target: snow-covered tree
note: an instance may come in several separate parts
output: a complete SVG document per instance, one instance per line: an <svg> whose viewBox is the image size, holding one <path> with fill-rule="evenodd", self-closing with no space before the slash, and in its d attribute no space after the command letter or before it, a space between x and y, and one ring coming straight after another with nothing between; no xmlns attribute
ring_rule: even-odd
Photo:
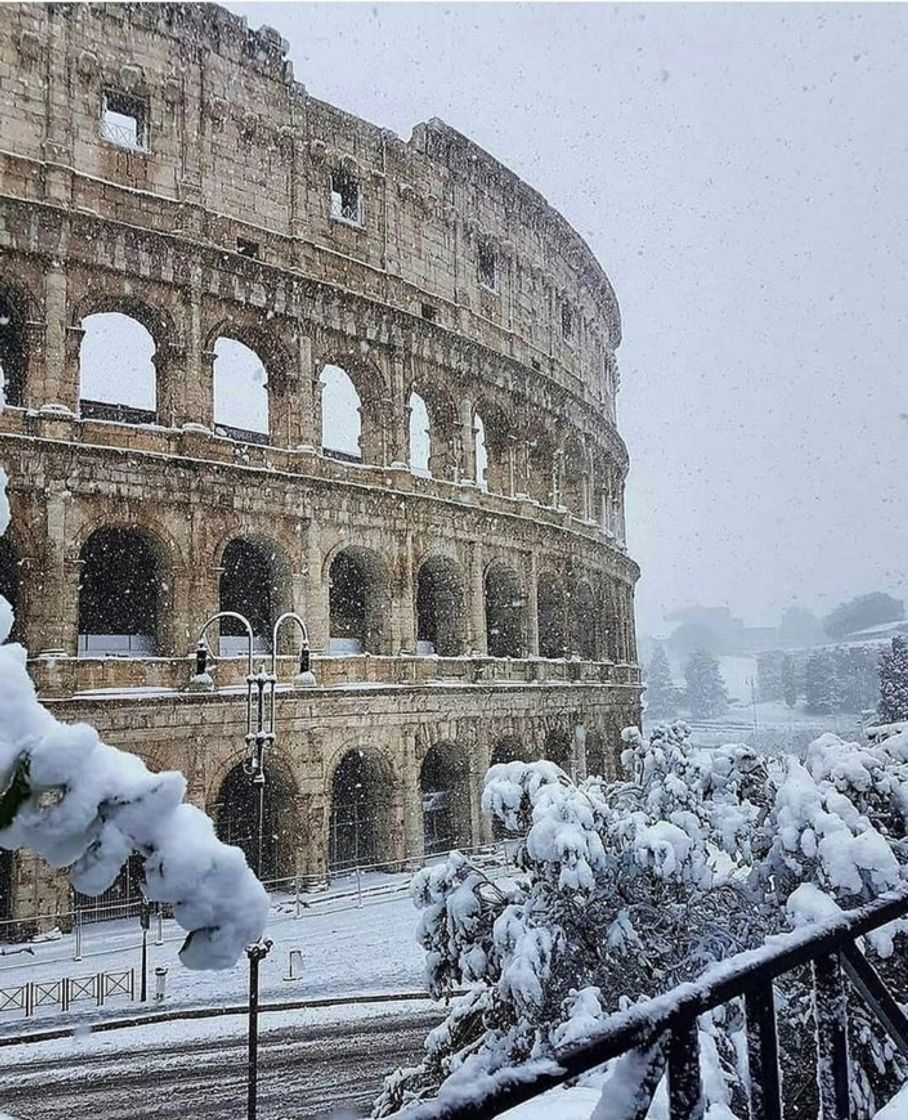
<svg viewBox="0 0 908 1120"><path fill-rule="evenodd" d="M511 877L493 880L459 854L419 874L412 884L430 989L438 997L464 984L468 993L452 999L447 1019L427 1037L423 1062L390 1075L373 1113L381 1117L427 1097L485 1084L522 1063L550 1060L561 1046L580 1039L610 1013L695 975L710 963L780 932L859 904L898 884L908 869L905 841L908 809L908 731L869 748L827 734L812 744L804 757L759 757L748 747L733 744L703 752L692 748L686 724L657 726L647 742L634 728L625 732L624 780L607 783L595 777L576 784L550 762L492 766L486 777L482 811L512 831L524 833ZM778 1010L783 1046L785 1096L801 1116L818 1113L809 1026L811 1004L809 977L793 974L783 980ZM723 1024L710 1015L700 1018L702 1059L712 1065L704 1087L717 1116L747 1118L746 1074L737 1058L743 1049L741 1016L730 1006ZM908 1069L855 998L849 1005L855 1075L852 1090L855 1120L867 1120ZM902 953L893 951L902 934L897 924L867 938L877 968L904 993Z"/></svg>
<svg viewBox="0 0 908 1120"><path fill-rule="evenodd" d="M686 698L688 707L692 716L697 719L714 717L723 713L727 706L727 694L716 657L707 650L699 649L693 652L685 663L684 670L686 685Z"/></svg>
<svg viewBox="0 0 908 1120"><path fill-rule="evenodd" d="M797 670L795 662L791 656L786 654L783 658L781 664L781 674L782 696L786 705L790 708L796 707L799 691Z"/></svg>
<svg viewBox="0 0 908 1120"><path fill-rule="evenodd" d="M886 723L908 720L908 639L897 635L891 641L890 649L882 652L880 656L880 692L879 713L882 720Z"/></svg>
<svg viewBox="0 0 908 1120"><path fill-rule="evenodd" d="M835 661L829 651L821 650L812 654L807 660L804 671L804 686L806 706L808 711L814 714L828 714L839 709L840 699Z"/></svg>
<svg viewBox="0 0 908 1120"><path fill-rule="evenodd" d="M0 645L0 848L32 850L56 867L66 867L75 889L92 896L105 891L134 850L143 858L145 895L151 900L171 904L175 919L189 932L179 955L187 968L224 968L233 965L247 944L261 937L268 913L268 895L248 867L240 849L220 843L206 814L183 801L187 782L179 772L150 773L140 758L102 743L95 729L85 724L63 724L39 703L27 672L25 650L17 644ZM13 620L10 604L0 597L0 642L8 636ZM0 469L0 536L10 520L5 494L6 477Z"/></svg>
<svg viewBox="0 0 908 1120"><path fill-rule="evenodd" d="M663 719L676 715L680 696L678 689L673 682L670 665L662 645L656 645L645 674L645 711L649 719Z"/></svg>

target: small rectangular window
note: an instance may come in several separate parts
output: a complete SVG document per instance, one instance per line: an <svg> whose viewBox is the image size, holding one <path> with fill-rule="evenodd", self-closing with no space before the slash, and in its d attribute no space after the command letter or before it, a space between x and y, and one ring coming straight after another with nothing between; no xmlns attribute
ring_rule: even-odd
<svg viewBox="0 0 908 1120"><path fill-rule="evenodd" d="M429 322L435 322L437 318L437 308L429 304L423 303L421 306L421 314L423 319Z"/></svg>
<svg viewBox="0 0 908 1120"><path fill-rule="evenodd" d="M259 255L259 244L248 239L237 237L236 251L241 255L254 259L258 259Z"/></svg>
<svg viewBox="0 0 908 1120"><path fill-rule="evenodd" d="M479 281L482 286L492 291L498 291L497 259L494 245L488 238L479 241L478 250L478 269Z"/></svg>
<svg viewBox="0 0 908 1120"><path fill-rule="evenodd" d="M350 173L343 169L335 169L331 174L330 214L333 219L353 224L360 225L362 220L361 194L359 182Z"/></svg>
<svg viewBox="0 0 908 1120"><path fill-rule="evenodd" d="M570 344L574 342L574 315L572 306L566 302L562 302L561 307L561 320L562 336L564 340Z"/></svg>
<svg viewBox="0 0 908 1120"><path fill-rule="evenodd" d="M148 106L144 100L118 91L108 90L102 94L102 109L100 127L100 134L102 138L111 143L132 151L148 151Z"/></svg>

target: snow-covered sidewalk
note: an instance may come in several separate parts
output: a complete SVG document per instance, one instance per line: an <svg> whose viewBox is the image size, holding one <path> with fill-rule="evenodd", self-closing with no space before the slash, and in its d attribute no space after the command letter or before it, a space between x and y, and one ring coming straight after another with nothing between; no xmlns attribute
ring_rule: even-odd
<svg viewBox="0 0 908 1120"><path fill-rule="evenodd" d="M342 883L326 894L302 896L303 905L298 908L292 895L273 895L267 934L274 946L260 967L261 1002L280 1002L314 997L424 990L423 953L414 938L417 916L408 894L409 874L363 876L362 908L354 885ZM148 1003L144 1005L115 996L100 1010L91 1001L75 1003L66 1014L53 1007L39 1008L30 1017L11 1010L0 1014L0 1037L15 1036L34 1030L132 1015L143 1007L170 1010L241 1004L246 1000L248 971L245 956L230 970L194 973L183 968L176 957L184 935L174 921L163 921L163 944L156 944L157 920L153 918L148 937ZM1 947L12 955L0 956L0 991L30 982L46 984L65 978L83 978L99 972L117 973L134 966L138 996L141 933L137 918L83 926L81 961L74 960L75 936L72 932L54 938ZM166 967L166 999L157 1005L153 1001L155 967ZM297 979L287 981L290 950L302 952L302 970ZM11 952L27 946L32 953Z"/></svg>

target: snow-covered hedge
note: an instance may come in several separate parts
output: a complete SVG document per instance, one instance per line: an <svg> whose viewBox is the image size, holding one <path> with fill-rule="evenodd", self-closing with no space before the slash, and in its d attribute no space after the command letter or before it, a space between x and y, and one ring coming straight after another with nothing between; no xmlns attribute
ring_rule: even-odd
<svg viewBox="0 0 908 1120"><path fill-rule="evenodd" d="M180 954L183 964L196 970L232 966L247 944L261 937L269 909L266 892L247 866L242 850L220 843L206 814L183 801L187 784L179 772L152 774L138 757L102 743L92 726L60 723L38 701L26 670L24 648L16 644L0 646L0 849L29 848L55 867L67 867L74 887L87 894L99 894L110 885L133 850L143 857L146 893L149 900L172 904L175 919L189 932ZM0 597L0 642L8 636L13 619L9 604ZM10 519L5 496L5 477L0 470L0 535Z"/></svg>
<svg viewBox="0 0 908 1120"><path fill-rule="evenodd" d="M374 1111L380 1117L432 1095L486 1082L524 1063L546 1062L561 1045L580 1039L604 1016L695 976L716 960L760 944L765 937L852 907L901 882L908 862L908 732L867 747L824 734L801 758L759 756L746 745L695 751L684 723L657 727L647 742L635 728L625 732L624 780L608 783L594 776L576 785L551 762L492 766L486 777L482 810L507 829L523 834L511 876L493 881L458 853L415 876L412 895L420 913L418 937L427 952L427 980L435 996L465 984L468 993L452 1000L448 1017L427 1039L422 1063L389 1076ZM746 1118L746 1069L741 1066L743 1015L734 1005L701 1020L704 1084L715 1116ZM784 980L779 1000L785 1093L807 1116L815 1096L809 978L796 975ZM908 1071L859 1005L851 1007L855 1117L869 1118ZM897 989L905 987L895 941L904 933L898 923L869 939L878 966Z"/></svg>

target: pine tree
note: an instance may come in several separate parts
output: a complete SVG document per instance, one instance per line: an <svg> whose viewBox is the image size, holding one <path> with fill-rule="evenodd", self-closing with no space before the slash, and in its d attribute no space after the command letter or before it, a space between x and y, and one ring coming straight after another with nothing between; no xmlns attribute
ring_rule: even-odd
<svg viewBox="0 0 908 1120"><path fill-rule="evenodd" d="M839 692L835 662L829 651L821 650L811 655L806 663L804 685L807 710L813 714L828 714L836 710L840 704Z"/></svg>
<svg viewBox="0 0 908 1120"><path fill-rule="evenodd" d="M727 694L716 657L705 649L698 649L691 654L685 665L684 672L687 687L686 692L687 701L691 714L695 718L708 718L722 714L727 706Z"/></svg>
<svg viewBox="0 0 908 1120"><path fill-rule="evenodd" d="M797 704L798 694L798 685L796 665L793 658L787 654L782 658L781 671L782 693L785 704L790 708L794 708Z"/></svg>
<svg viewBox="0 0 908 1120"><path fill-rule="evenodd" d="M880 658L880 693L879 714L885 724L908 719L908 639L896 635L891 642L891 648L882 652Z"/></svg>
<svg viewBox="0 0 908 1120"><path fill-rule="evenodd" d="M647 668L645 680L646 690L645 696L646 714L649 719L662 719L676 715L679 696L679 691L673 682L669 661L662 646L657 645Z"/></svg>

